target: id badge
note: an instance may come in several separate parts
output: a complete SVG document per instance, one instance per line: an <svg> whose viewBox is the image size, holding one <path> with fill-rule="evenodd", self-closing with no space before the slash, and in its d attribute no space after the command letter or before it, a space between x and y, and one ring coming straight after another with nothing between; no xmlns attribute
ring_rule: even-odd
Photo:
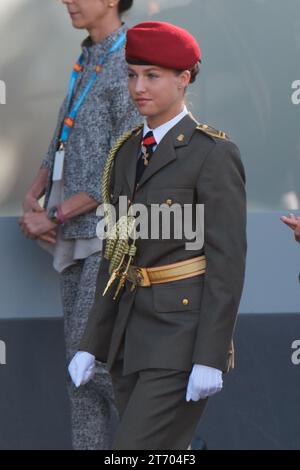
<svg viewBox="0 0 300 470"><path fill-rule="evenodd" d="M58 150L55 155L55 158L53 172L52 180L54 181L58 181L62 180L63 176L63 169L64 165L65 151L63 150Z"/></svg>

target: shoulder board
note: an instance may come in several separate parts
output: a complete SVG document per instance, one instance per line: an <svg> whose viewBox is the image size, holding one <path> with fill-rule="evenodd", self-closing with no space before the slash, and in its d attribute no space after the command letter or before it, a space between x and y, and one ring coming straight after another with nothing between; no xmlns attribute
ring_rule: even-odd
<svg viewBox="0 0 300 470"><path fill-rule="evenodd" d="M206 124L199 124L197 127L197 129L202 131L207 134L213 137L220 138L220 139L229 140L229 136L224 132L216 129Z"/></svg>

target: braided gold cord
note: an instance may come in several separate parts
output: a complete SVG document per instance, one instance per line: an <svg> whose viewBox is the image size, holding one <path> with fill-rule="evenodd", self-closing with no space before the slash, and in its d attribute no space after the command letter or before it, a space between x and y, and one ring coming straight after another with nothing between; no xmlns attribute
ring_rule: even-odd
<svg viewBox="0 0 300 470"><path fill-rule="evenodd" d="M113 214L110 201L110 180L112 167L116 156L119 150L126 141L131 137L133 133L142 128L142 125L128 132L127 132L118 139L110 151L103 171L102 182L102 197L104 212L105 222L107 229L107 237L104 255L105 259L110 260L110 265L109 270L110 274L120 266L126 255L133 256L135 255L136 249L135 245L129 245L129 238L134 228L135 222L134 217L129 216L121 217L115 225L113 219Z"/></svg>
<svg viewBox="0 0 300 470"><path fill-rule="evenodd" d="M131 235L135 226L135 219L132 217L128 217L124 216L119 219L117 223L113 229L117 234L116 240L113 240L113 249L108 252L111 261L109 270L111 274L119 266L126 255L135 256L136 251L136 247L133 240L133 245L129 245L129 238Z"/></svg>

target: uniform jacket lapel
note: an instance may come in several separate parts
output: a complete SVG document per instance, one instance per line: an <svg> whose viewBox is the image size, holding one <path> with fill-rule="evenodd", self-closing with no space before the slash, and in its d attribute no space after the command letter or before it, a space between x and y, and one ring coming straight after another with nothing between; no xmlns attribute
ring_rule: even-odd
<svg viewBox="0 0 300 470"><path fill-rule="evenodd" d="M141 146L142 137L143 133L141 129L134 133L131 139L127 142L126 147L126 158L124 161L124 169L125 175L129 188L131 196L133 195L136 176L137 160L140 152Z"/></svg>
<svg viewBox="0 0 300 470"><path fill-rule="evenodd" d="M168 164L176 160L176 149L182 147L187 146L193 134L198 123L194 119L190 114L183 118L180 122L169 131L162 140L155 151L152 157L149 165L145 170L139 184L137 191L155 174ZM130 155L130 158L126 158L126 162L124 166L125 177L129 186L130 193L132 196L135 190L134 186L135 184L137 160L140 153L142 137L142 130L135 132L135 133L126 146L126 155Z"/></svg>

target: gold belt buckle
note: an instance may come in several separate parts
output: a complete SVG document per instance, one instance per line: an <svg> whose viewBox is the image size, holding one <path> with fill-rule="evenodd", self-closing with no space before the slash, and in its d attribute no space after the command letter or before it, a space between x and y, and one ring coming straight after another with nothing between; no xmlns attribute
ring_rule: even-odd
<svg viewBox="0 0 300 470"><path fill-rule="evenodd" d="M151 285L151 283L146 270L145 268L140 268L132 266L129 268L128 275L128 280L135 286L139 286L146 287Z"/></svg>
<svg viewBox="0 0 300 470"><path fill-rule="evenodd" d="M146 268L137 268L136 271L137 271L137 275L138 285L143 287L147 287L151 286L150 278L149 277Z"/></svg>
<svg viewBox="0 0 300 470"><path fill-rule="evenodd" d="M128 272L127 276L127 280L128 280L135 286L139 285L140 281L140 276L137 271L137 268L130 266Z"/></svg>

